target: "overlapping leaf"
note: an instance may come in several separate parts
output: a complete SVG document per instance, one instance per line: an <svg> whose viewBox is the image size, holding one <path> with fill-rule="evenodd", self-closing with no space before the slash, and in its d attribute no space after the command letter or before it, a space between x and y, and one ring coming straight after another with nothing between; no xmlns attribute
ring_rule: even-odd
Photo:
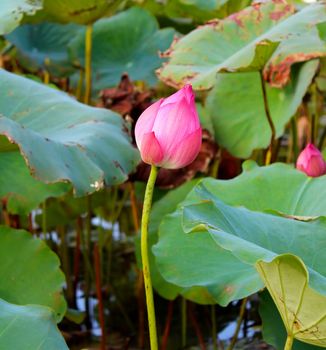
<svg viewBox="0 0 326 350"><path fill-rule="evenodd" d="M82 27L74 24L63 25L45 22L44 23L32 25L28 24L21 26L7 36L7 39L17 47L17 57L21 65L30 71L34 72L40 69L49 71L53 76L66 76L71 74L75 71L69 58L67 47L69 42L70 42L81 28Z"/></svg>
<svg viewBox="0 0 326 350"><path fill-rule="evenodd" d="M36 304L46 306L54 311L56 321L58 321L62 319L66 310L66 304L62 292L62 288L65 282L65 278L59 267L60 263L58 258L42 240L33 238L31 234L22 230L15 230L8 227L2 226L0 230L0 298L10 303L19 305Z"/></svg>
<svg viewBox="0 0 326 350"><path fill-rule="evenodd" d="M325 289L323 295L318 293L309 286L309 275L305 265L300 258L290 254L285 254L277 257L270 262L258 261L256 267L259 273L271 295L280 313L288 335L303 342L317 346L326 347L326 293Z"/></svg>
<svg viewBox="0 0 326 350"><path fill-rule="evenodd" d="M159 56L159 52L167 49L172 42L175 31L170 28L166 28L160 31L156 19L146 11L139 8L132 8L128 10L108 19L103 19L99 21L94 25L93 36L93 46L92 61L93 81L94 89L98 90L118 84L123 73L127 72L132 80L144 80L151 85L155 84L157 80L155 76L154 71L161 65L162 60ZM82 30L71 44L71 54L77 65L84 66L85 35Z"/></svg>
<svg viewBox="0 0 326 350"><path fill-rule="evenodd" d="M326 44L319 36L316 24L325 21L326 13L326 5L322 3L308 6L298 13L294 13L295 9L285 1L274 0L266 2L254 4L250 7L232 15L222 21L212 22L200 27L172 45L166 55L170 60L159 72L160 79L172 86L179 87L186 83L192 83L195 89L209 89L215 85L216 73L223 71L233 72L238 71L255 71L264 69L265 79L269 81L272 86L281 87L288 83L290 75L290 68L295 63L326 55Z"/></svg>
<svg viewBox="0 0 326 350"><path fill-rule="evenodd" d="M217 302L224 305L233 300L250 294L262 288L262 282L253 266L258 259L272 260L277 255L290 252L301 257L309 268L313 288L320 292L326 289L326 274L322 249L316 249L326 245L326 237L324 233L326 223L324 219L307 222L296 221L294 216L314 216L326 211L326 204L322 190L325 185L326 177L312 179L286 165L276 164L271 166L251 169L234 180L224 181L205 179L189 194L179 210L165 219L160 228L158 244L153 247L159 270L168 281L179 286L207 286ZM284 217L251 211L253 210L281 212ZM220 250L218 255L211 254L213 241L217 244L216 250ZM187 234L183 233L197 227L201 232ZM234 206L247 206L250 210L224 204L222 200ZM247 270L236 277L236 272L242 269ZM211 239L207 239L207 231L211 234ZM232 281L227 278L233 273ZM221 295L220 291L229 291ZM182 216L184 220L182 229ZM214 271L208 267L214 267Z"/></svg>
<svg viewBox="0 0 326 350"><path fill-rule="evenodd" d="M138 152L131 144L127 134L124 130L126 127L119 116L107 110L90 107L79 103L65 94L43 85L4 71L0 71L0 114L0 134L5 135L9 141L18 145L33 176L40 180L48 183L62 181L71 182L77 195L81 195L93 192L107 184L115 184L123 182L139 160ZM8 149L8 144L4 143L0 150Z"/></svg>

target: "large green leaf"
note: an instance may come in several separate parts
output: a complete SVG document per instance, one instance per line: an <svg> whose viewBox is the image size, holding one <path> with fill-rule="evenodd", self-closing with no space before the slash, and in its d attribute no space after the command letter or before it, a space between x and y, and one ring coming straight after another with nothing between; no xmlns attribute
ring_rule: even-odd
<svg viewBox="0 0 326 350"><path fill-rule="evenodd" d="M257 272L252 268L256 261L264 257L271 259L279 254L291 252L300 256L311 269L311 279L316 289L322 289L323 285L316 281L315 277L320 273L325 277L325 267L321 266L322 252L316 252L315 263L310 251L315 251L315 246L325 246L325 219L309 222L301 222L293 219L302 216L318 216L326 212L326 203L323 190L326 184L326 177L310 178L288 165L280 164L260 168L248 162L244 173L236 179L225 181L210 179L204 179L187 197L180 205L181 209L171 216L165 218L160 228L159 242L153 247L158 267L164 278L179 286L209 286L215 300L224 305L230 301L249 294L259 289L262 285ZM205 227L209 230L218 247L234 256L239 261L232 263L220 253L220 257L205 253L212 250L212 241L202 244L203 236L207 235ZM181 226L182 212L185 205L184 213L190 214L193 210L195 220L186 214L188 229L199 224L203 224L201 233L188 234L188 242L192 242L192 249L185 249L187 236ZM247 272L233 279L231 286L223 271L228 271L228 274L236 273L240 266L247 267ZM229 288L233 293L222 297L213 290ZM274 211L291 218L285 218L252 211ZM206 266L219 266L215 273ZM196 242L202 248L197 251ZM221 200L237 207L228 206ZM237 206L246 206L250 211Z"/></svg>
<svg viewBox="0 0 326 350"><path fill-rule="evenodd" d="M0 35L3 35L9 33L17 27L20 23L24 15L32 15L38 10L42 9L42 5L43 1L41 0L1 0L0 5Z"/></svg>
<svg viewBox="0 0 326 350"><path fill-rule="evenodd" d="M77 195L81 195L93 192L105 185L121 183L127 178L127 174L134 168L139 158L138 151L131 145L128 135L124 132L125 126L123 120L113 112L103 109L94 108L81 104L65 94L59 91L8 72L0 70L0 115L0 134L5 135L9 141L18 145L33 176L41 181L48 182L68 181L72 183ZM0 151L9 149L8 143L0 143Z"/></svg>
<svg viewBox="0 0 326 350"><path fill-rule="evenodd" d="M59 267L60 263L58 258L42 240L33 238L31 234L22 230L15 230L1 225L0 230L0 298L10 303L21 305L32 304L44 305L52 309L55 313L55 317L57 321L61 320L66 310L66 303L62 294L62 288L65 282L65 278Z"/></svg>
<svg viewBox="0 0 326 350"><path fill-rule="evenodd" d="M326 290L322 296L309 286L309 274L302 260L294 255L288 254L284 254L274 259L270 262L258 261L256 266L280 313L288 335L309 344L326 347Z"/></svg>
<svg viewBox="0 0 326 350"><path fill-rule="evenodd" d="M55 323L55 319L52 310L46 307L38 305L32 305L20 306L8 303L0 298L0 349L31 350L69 350Z"/></svg>
<svg viewBox="0 0 326 350"><path fill-rule="evenodd" d="M279 313L272 299L266 289L260 295L259 309L259 313L262 319L262 331L264 340L269 344L273 345L276 350L283 350L286 341L287 335L286 330L283 323ZM316 350L323 348L307 344L296 340L294 340L292 350Z"/></svg>
<svg viewBox="0 0 326 350"><path fill-rule="evenodd" d="M71 187L67 184L63 183L51 184L46 184L33 178L29 172L21 155L16 151L9 152L0 152L0 166L1 170L0 177L0 198L7 198L6 208L10 213L15 214L27 215L30 212L35 209L47 198L60 196L67 192Z"/></svg>
<svg viewBox="0 0 326 350"><path fill-rule="evenodd" d="M206 106L214 127L216 141L221 145L228 149L234 156L244 158L249 157L254 149L264 148L269 145L271 137L271 129L265 111L261 81L260 72L243 72L245 73L222 74L217 74L216 84L206 100ZM313 60L293 69L290 82L284 88L274 88L267 84L266 85L267 96L269 109L276 132L276 137L282 136L285 126L296 111L302 100L315 74L318 67L318 60Z"/></svg>
<svg viewBox="0 0 326 350"><path fill-rule="evenodd" d="M93 33L93 42L92 65L94 89L98 90L118 84L123 73L127 72L132 80L144 80L151 85L155 84L157 80L154 71L161 65L162 60L159 56L159 51L163 51L167 49L171 43L175 32L173 29L167 28L159 30L158 24L155 18L146 11L139 8L132 8L128 10L108 19L103 19L95 23ZM84 66L85 36L82 30L70 45L72 55L77 64Z"/></svg>
<svg viewBox="0 0 326 350"><path fill-rule="evenodd" d="M68 55L67 45L73 39L81 27L74 24L63 25L45 22L44 23L33 25L27 24L19 27L13 32L8 35L7 39L17 47L17 57L21 65L30 71L34 72L40 69L45 69L55 76L67 76L74 72L74 69Z"/></svg>
<svg viewBox="0 0 326 350"><path fill-rule="evenodd" d="M251 265L240 262L229 252L215 244L210 234L206 231L194 234L185 233L182 224L182 211L180 210L163 218L159 231L159 239L157 244L153 248L153 252L156 258L156 265L163 278L181 288L186 288L190 289L197 288L201 291L192 299L196 302L200 302L199 298L206 299L206 303L218 303L225 306L231 301L240 299L255 292L262 284L253 277L256 273L255 269Z"/></svg>
<svg viewBox="0 0 326 350"><path fill-rule="evenodd" d="M294 15L294 7L281 0L273 0L262 3L256 4L230 16L224 20L209 23L200 27L173 44L166 55L171 59L159 72L160 79L173 86L180 87L186 83L192 83L195 89L208 89L214 86L216 73L223 71L233 72L238 71L255 71L264 69L264 76L273 86L280 87L288 83L290 75L290 69L293 63L300 62L326 55L326 43L320 39L316 24L325 21L326 9L326 4L312 4Z"/></svg>

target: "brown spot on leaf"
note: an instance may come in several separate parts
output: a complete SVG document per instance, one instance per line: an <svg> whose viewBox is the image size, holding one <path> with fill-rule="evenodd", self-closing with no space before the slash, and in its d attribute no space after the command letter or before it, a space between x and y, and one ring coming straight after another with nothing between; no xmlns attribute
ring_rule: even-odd
<svg viewBox="0 0 326 350"><path fill-rule="evenodd" d="M92 6L87 8L84 8L69 12L69 15L72 16L78 16L88 12L91 12L97 9L97 5Z"/></svg>
<svg viewBox="0 0 326 350"><path fill-rule="evenodd" d="M229 16L228 18L236 23L239 27L244 28L243 20L243 16L241 12L237 12L239 13L235 13Z"/></svg>
<svg viewBox="0 0 326 350"><path fill-rule="evenodd" d="M272 87L281 88L287 84L290 80L291 66L296 63L303 62L314 58L325 57L326 53L324 52L314 52L306 54L301 52L302 53L296 53L288 56L282 61L275 64L272 62L265 68L264 73L264 79L269 82Z"/></svg>
<svg viewBox="0 0 326 350"><path fill-rule="evenodd" d="M278 21L284 17L287 17L290 12L291 14L294 10L293 6L289 4L282 9L283 10L278 10L274 11L269 14L270 19L275 20L273 21Z"/></svg>

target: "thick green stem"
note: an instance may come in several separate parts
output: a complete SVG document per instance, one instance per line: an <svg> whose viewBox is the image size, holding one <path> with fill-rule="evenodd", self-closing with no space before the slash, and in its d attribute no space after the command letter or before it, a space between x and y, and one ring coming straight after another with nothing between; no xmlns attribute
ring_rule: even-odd
<svg viewBox="0 0 326 350"><path fill-rule="evenodd" d="M93 28L92 24L88 24L86 29L85 40L85 92L84 101L85 105L90 103L91 89L91 68L92 48L92 36Z"/></svg>
<svg viewBox="0 0 326 350"><path fill-rule="evenodd" d="M154 165L152 165L150 175L147 184L145 194L142 217L141 228L141 249L142 263L144 279L146 300L147 308L150 339L151 350L158 350L157 333L156 326L155 311L153 293L150 271L149 259L148 242L148 229L149 217L151 208L153 192L156 179L157 178L158 170Z"/></svg>
<svg viewBox="0 0 326 350"><path fill-rule="evenodd" d="M293 341L294 339L293 340L293 335L288 335L287 338L286 343L284 349L285 350L292 350Z"/></svg>

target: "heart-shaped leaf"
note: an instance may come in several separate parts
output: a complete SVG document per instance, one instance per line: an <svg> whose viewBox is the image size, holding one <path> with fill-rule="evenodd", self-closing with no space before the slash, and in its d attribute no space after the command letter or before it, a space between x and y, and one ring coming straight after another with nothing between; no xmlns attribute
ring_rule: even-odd
<svg viewBox="0 0 326 350"><path fill-rule="evenodd" d="M33 25L27 24L19 27L13 32L6 36L7 39L17 47L17 57L20 64L25 68L32 72L38 71L39 69L46 70L52 75L60 77L70 75L75 71L69 58L67 47L70 41L75 37L77 33L82 27L74 24L63 25L47 22Z"/></svg>
<svg viewBox="0 0 326 350"><path fill-rule="evenodd" d="M25 15L33 15L38 10L42 9L42 5L43 1L41 0L1 0L0 5L0 35L3 35L9 33L13 30L18 26Z"/></svg>
<svg viewBox="0 0 326 350"><path fill-rule="evenodd" d="M90 107L80 103L63 93L54 89L10 73L0 70L0 79L0 134L5 135L10 142L18 145L33 176L38 179L47 183L62 181L71 181L77 195L82 195L93 192L105 185L122 183L138 162L139 153L131 144L128 136L125 131L126 126L121 118L111 111ZM9 145L3 142L0 150L7 150Z"/></svg>
<svg viewBox="0 0 326 350"><path fill-rule="evenodd" d="M325 21L326 8L325 4L313 4L296 13L294 7L282 0L274 0L265 2L257 3L220 21L212 22L200 27L173 44L166 54L170 59L159 72L160 79L172 86L180 87L187 83L192 83L195 89L205 90L215 86L216 73L223 71L233 72L238 71L255 71L264 69L264 76L274 87L281 87L287 84L289 80L291 66L295 63L326 55L326 44L319 36L316 24Z"/></svg>
<svg viewBox="0 0 326 350"><path fill-rule="evenodd" d="M272 297L280 313L288 335L291 337L316 346L326 347L326 289L322 295L316 292L309 284L309 275L305 265L301 259L291 254L285 254L277 257L270 262L260 261L256 263L256 267L259 273Z"/></svg>
<svg viewBox="0 0 326 350"><path fill-rule="evenodd" d="M236 157L245 158L249 157L254 149L265 148L269 145L271 137L271 129L266 115L263 96L261 78L259 72L243 72L245 73L221 74L217 74L216 83L213 89L209 94L206 103L207 111L211 118L214 128L216 141ZM304 64L300 67L294 67L291 76L290 82L283 88L274 88L266 84L268 106L275 129L277 137L281 136L287 123L297 110L316 72L319 63L316 59Z"/></svg>
<svg viewBox="0 0 326 350"><path fill-rule="evenodd" d="M61 321L66 309L66 303L62 294L62 288L65 282L65 278L59 267L60 263L58 258L42 240L33 238L31 234L25 231L12 229L1 225L0 230L0 298L10 303L21 305L32 304L44 305L52 309L55 313L55 317L57 321Z"/></svg>
<svg viewBox="0 0 326 350"><path fill-rule="evenodd" d="M159 56L159 52L167 49L171 43L175 32L172 28L167 28L160 30L156 19L148 12L139 8L132 8L109 18L100 20L94 24L93 35L92 63L93 83L95 90L99 90L105 88L118 84L123 73L127 72L132 80L145 80L148 84L153 85L158 81L154 73L161 64L162 60ZM72 57L77 65L84 66L85 38L84 31L81 31L76 37L70 45Z"/></svg>
<svg viewBox="0 0 326 350"><path fill-rule="evenodd" d="M3 349L28 350L68 350L68 348L56 325L54 316L52 310L46 307L38 305L31 305L21 306L8 303L0 298L0 348Z"/></svg>

